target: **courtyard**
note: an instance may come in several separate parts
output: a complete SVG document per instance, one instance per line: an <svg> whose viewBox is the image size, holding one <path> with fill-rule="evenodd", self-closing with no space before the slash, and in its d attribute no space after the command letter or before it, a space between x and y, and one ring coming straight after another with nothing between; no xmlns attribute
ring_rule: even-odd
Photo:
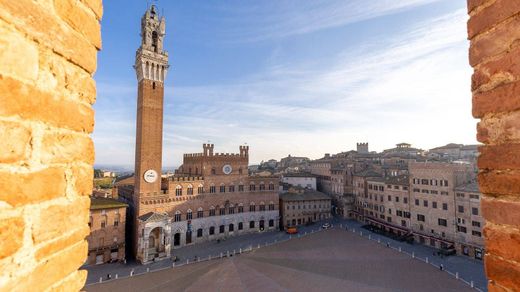
<svg viewBox="0 0 520 292"><path fill-rule="evenodd" d="M469 286L433 266L412 258L376 242L338 228L328 230L311 234L301 238L281 242L246 253L162 270L92 285L85 286L85 291L228 291L232 290L241 291L473 291Z"/></svg>

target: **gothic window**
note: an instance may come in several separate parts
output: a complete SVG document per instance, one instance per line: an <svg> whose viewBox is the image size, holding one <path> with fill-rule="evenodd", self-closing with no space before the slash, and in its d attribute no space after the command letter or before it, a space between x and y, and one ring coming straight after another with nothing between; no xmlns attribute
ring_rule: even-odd
<svg viewBox="0 0 520 292"><path fill-rule="evenodd" d="M250 184L249 189L249 191L255 191L256 190L256 186L254 184Z"/></svg>
<svg viewBox="0 0 520 292"><path fill-rule="evenodd" d="M269 205L269 210L272 210L270 211L274 210L275 206L273 202L270 202Z"/></svg>
<svg viewBox="0 0 520 292"><path fill-rule="evenodd" d="M181 213L180 211L176 211L174 217L174 222L180 222L181 220Z"/></svg>
<svg viewBox="0 0 520 292"><path fill-rule="evenodd" d="M200 228L198 229L197 230L197 237L199 238L203 236L203 230L204 229Z"/></svg>
<svg viewBox="0 0 520 292"><path fill-rule="evenodd" d="M199 206L197 213L197 218L203 218L204 215L202 214L204 213L202 208L200 207Z"/></svg>
<svg viewBox="0 0 520 292"><path fill-rule="evenodd" d="M254 202L253 201L250 205L249 211L251 212L255 212L256 211L256 207Z"/></svg>
<svg viewBox="0 0 520 292"><path fill-rule="evenodd" d="M198 189L198 194L200 194L204 193L204 189L202 184L199 184Z"/></svg>
<svg viewBox="0 0 520 292"><path fill-rule="evenodd" d="M209 212L209 216L215 216L215 207L213 206L211 206Z"/></svg>
<svg viewBox="0 0 520 292"><path fill-rule="evenodd" d="M230 214L234 214L235 212L235 207L234 205L230 205L228 209L228 213Z"/></svg>
<svg viewBox="0 0 520 292"><path fill-rule="evenodd" d="M243 230L243 222L239 222L238 225L238 230Z"/></svg>
<svg viewBox="0 0 520 292"><path fill-rule="evenodd" d="M193 195L193 186L190 184L187 189L187 195Z"/></svg>
<svg viewBox="0 0 520 292"><path fill-rule="evenodd" d="M211 185L210 188L210 193L215 193L216 191L216 187L213 185Z"/></svg>
<svg viewBox="0 0 520 292"><path fill-rule="evenodd" d="M242 184L240 184L238 188L239 193L240 192L243 192L244 190L244 185Z"/></svg>
<svg viewBox="0 0 520 292"><path fill-rule="evenodd" d="M238 213L243 213L243 206L241 203L238 207Z"/></svg>
<svg viewBox="0 0 520 292"><path fill-rule="evenodd" d="M265 211L265 206L264 202L261 202L259 206L260 207L259 210L261 211Z"/></svg>
<svg viewBox="0 0 520 292"><path fill-rule="evenodd" d="M175 192L176 196L182 196L182 188L179 184L178 186L177 184Z"/></svg>
<svg viewBox="0 0 520 292"><path fill-rule="evenodd" d="M219 215L225 215L225 207L221 207L219 210Z"/></svg>
<svg viewBox="0 0 520 292"><path fill-rule="evenodd" d="M219 228L219 233L224 233L225 231L225 225L220 225Z"/></svg>
<svg viewBox="0 0 520 292"><path fill-rule="evenodd" d="M229 192L234 192L235 190L235 186L234 185L230 185L229 188Z"/></svg>
<svg viewBox="0 0 520 292"><path fill-rule="evenodd" d="M190 208L187 212L186 216L186 220L191 220L192 218L192 211Z"/></svg>
<svg viewBox="0 0 520 292"><path fill-rule="evenodd" d="M274 190L274 185L271 181L269 184L269 190Z"/></svg>
<svg viewBox="0 0 520 292"><path fill-rule="evenodd" d="M221 184L223 185L220 185L220 192L223 193L225 192L225 185Z"/></svg>
<svg viewBox="0 0 520 292"><path fill-rule="evenodd" d="M215 233L215 227L211 226L209 229L209 235L214 235Z"/></svg>
<svg viewBox="0 0 520 292"><path fill-rule="evenodd" d="M260 192L261 191L265 190L265 185L262 181L262 183L260 183L259 188Z"/></svg>

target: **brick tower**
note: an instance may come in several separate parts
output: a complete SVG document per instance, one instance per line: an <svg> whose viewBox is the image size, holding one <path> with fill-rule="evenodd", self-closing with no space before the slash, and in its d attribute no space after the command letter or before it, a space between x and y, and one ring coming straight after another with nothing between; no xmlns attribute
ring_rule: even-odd
<svg viewBox="0 0 520 292"><path fill-rule="evenodd" d="M136 215L140 216L139 204L141 196L156 196L161 194L162 143L164 82L168 67L168 53L163 50L163 42L165 34L165 18L159 16L153 4L141 18L141 45L136 52L135 67L138 83L138 91L136 133L135 172L134 205L136 209Z"/></svg>

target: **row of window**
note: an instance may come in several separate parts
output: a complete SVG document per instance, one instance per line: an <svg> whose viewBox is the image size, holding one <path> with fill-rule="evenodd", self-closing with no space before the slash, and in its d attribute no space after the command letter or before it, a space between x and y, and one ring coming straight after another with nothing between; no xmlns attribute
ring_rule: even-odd
<svg viewBox="0 0 520 292"><path fill-rule="evenodd" d="M214 235L216 230L215 226L211 226L208 230L208 234L210 235ZM203 237L203 228L199 228L196 232L198 238ZM228 225L228 231L230 232L234 232L236 226L232 223ZM219 228L219 232L220 234L225 233L225 225L220 225ZM249 228L251 229L256 227L255 221L250 221L249 224ZM238 225L238 230L243 230L244 226L243 222L239 222ZM272 219L268 221L268 226L270 227L274 227L274 219L273 221ZM180 244L179 240L175 239L174 240L174 245L176 246ZM189 231L185 233L187 236L191 236L191 231ZM176 233L174 238L179 236Z"/></svg>
<svg viewBox="0 0 520 292"><path fill-rule="evenodd" d="M441 191L433 190L423 189L415 188L414 187L413 192L427 194L438 194L440 193L440 195L448 195L450 194L446 191Z"/></svg>
<svg viewBox="0 0 520 292"><path fill-rule="evenodd" d="M297 209L311 209L312 205L299 205L298 204ZM328 205L317 204L319 205L314 204L313 207L315 209L319 208L319 209L328 207ZM286 208L288 210L290 210L291 208L291 206L287 205ZM296 206L294 205L292 205L292 209L294 210L296 209Z"/></svg>
<svg viewBox="0 0 520 292"><path fill-rule="evenodd" d="M472 207L471 210L472 215L479 215L479 209L476 207ZM464 206L460 205L458 205L458 212L460 213L464 213L465 211L465 210Z"/></svg>
<svg viewBox="0 0 520 292"><path fill-rule="evenodd" d="M447 187L448 185L448 180L440 179L441 180L433 179L425 179L413 178L413 184L423 185L442 186Z"/></svg>
<svg viewBox="0 0 520 292"><path fill-rule="evenodd" d="M446 203L442 203L442 209L446 211L448 210L448 204ZM429 201L427 200L423 200L423 206L425 207L429 207ZM432 203L432 207L433 209L437 209L438 207L438 203L434 201ZM418 206L420 205L420 201L419 199L415 199L415 205Z"/></svg>
<svg viewBox="0 0 520 292"><path fill-rule="evenodd" d="M106 215L102 215L100 219L100 224L101 228L106 228L108 224L108 218ZM116 227L119 226L120 220L120 215L118 214L116 214L114 218L113 225L114 226ZM94 224L94 220L92 216L90 216L88 225L91 229Z"/></svg>
<svg viewBox="0 0 520 292"><path fill-rule="evenodd" d="M178 185L177 184L175 191L175 195L178 196L182 196L183 194L183 190L182 186ZM187 187L186 194L189 195L193 195L193 188L191 185ZM204 187L201 185L199 185L197 190L198 194L203 194L204 192ZM227 187L227 192L235 192L235 185L231 185ZM226 191L226 186L222 184L219 188L219 192L221 193L225 193ZM211 185L213 186L210 186L209 193L216 193L216 186ZM254 184L250 184L249 187L249 191L256 191L256 185ZM266 188L265 184L260 184L259 186L259 190L262 191L266 190ZM268 188L268 190L272 190L271 191L275 189L275 187L273 183L269 183ZM238 185L238 192L243 192L244 190L244 185Z"/></svg>
<svg viewBox="0 0 520 292"><path fill-rule="evenodd" d="M369 198L372 200L373 198L377 201L379 197L380 202L383 202L384 198L384 195L380 195L369 193L370 194L365 194L365 198ZM399 203L400 202L400 198L399 196L395 196L395 202ZM406 204L408 204L408 198L406 197L403 198L403 203ZM387 201L392 201L392 197L391 195L387 195Z"/></svg>
<svg viewBox="0 0 520 292"><path fill-rule="evenodd" d="M212 207L209 209L208 216L216 216L217 209L219 215L233 214L237 211L237 213L243 213L244 209L242 205L235 207L233 204L228 207ZM174 215L174 221L177 222L182 221L182 215L180 211L176 211ZM189 209L185 215L185 220L193 220L193 211ZM204 211L201 207L197 211L197 218L204 218ZM256 212L257 210L256 206L253 201L249 207L249 212ZM271 211L275 210L275 206L273 202L268 205L268 210ZM266 211L265 204L260 204L258 210L259 211Z"/></svg>

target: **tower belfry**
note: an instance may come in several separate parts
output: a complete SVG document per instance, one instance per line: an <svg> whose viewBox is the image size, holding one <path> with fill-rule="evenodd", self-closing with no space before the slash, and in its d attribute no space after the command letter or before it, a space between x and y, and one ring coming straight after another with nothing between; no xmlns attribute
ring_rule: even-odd
<svg viewBox="0 0 520 292"><path fill-rule="evenodd" d="M137 118L136 123L135 179L134 190L134 200L137 216L142 215L139 207L140 198L144 196L156 196L161 194L162 141L163 117L164 83L168 67L168 53L162 49L165 33L165 18L159 16L156 8L153 4L145 13L141 19L141 44L136 53L135 66L138 84Z"/></svg>

